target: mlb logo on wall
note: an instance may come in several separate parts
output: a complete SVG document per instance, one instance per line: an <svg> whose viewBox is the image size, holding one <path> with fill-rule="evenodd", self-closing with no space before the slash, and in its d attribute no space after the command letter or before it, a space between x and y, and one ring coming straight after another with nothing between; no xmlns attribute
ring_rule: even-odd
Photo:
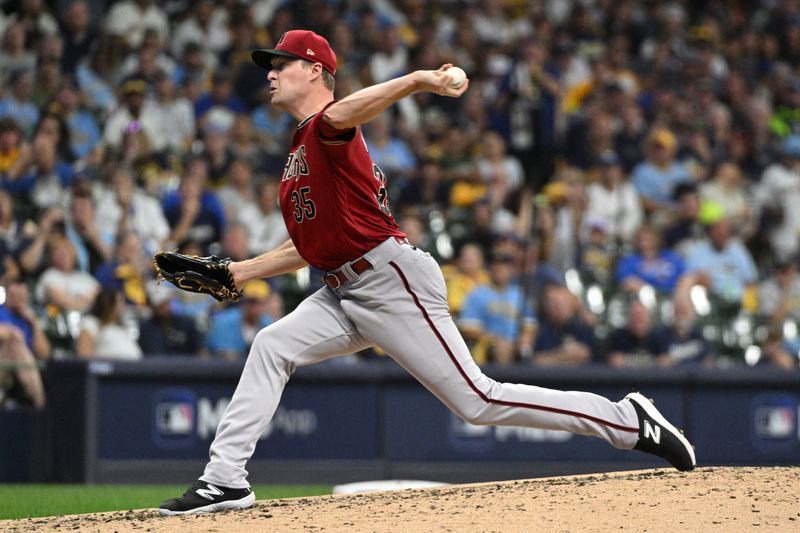
<svg viewBox="0 0 800 533"><path fill-rule="evenodd" d="M178 448L191 446L195 440L196 412L197 398L193 391L186 389L159 389L153 397L153 420L154 438L156 445L162 448Z"/></svg>
<svg viewBox="0 0 800 533"><path fill-rule="evenodd" d="M798 407L798 401L793 395L785 394L763 394L755 397L751 407L752 418L751 435L754 446L761 451L771 455L775 454L796 453L800 447L797 439L798 431L797 423Z"/></svg>
<svg viewBox="0 0 800 533"><path fill-rule="evenodd" d="M162 435L186 435L193 433L194 423L194 408L191 404L185 403L176 403L166 402L158 405L156 411L156 421L158 428L158 432Z"/></svg>

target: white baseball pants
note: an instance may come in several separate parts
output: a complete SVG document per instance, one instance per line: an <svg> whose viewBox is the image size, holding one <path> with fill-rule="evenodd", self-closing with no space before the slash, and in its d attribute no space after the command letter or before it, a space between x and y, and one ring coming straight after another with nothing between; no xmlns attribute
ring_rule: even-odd
<svg viewBox="0 0 800 533"><path fill-rule="evenodd" d="M481 425L509 425L569 431L578 434L601 437L617 448L632 449L638 438L638 418L629 402L612 402L601 396L584 392L567 392L520 384L499 383L485 376L475 363L448 310L445 284L438 265L429 254L391 238L364 255L374 267L358 276L347 274L352 281L335 290L324 287L302 302L293 312L259 332L254 341L235 393L223 416L210 449L210 459L201 480L233 488L248 487L246 464L254 452L257 441L275 412L285 385L296 368L341 355L353 353L373 345L379 346L459 416L469 423Z"/></svg>

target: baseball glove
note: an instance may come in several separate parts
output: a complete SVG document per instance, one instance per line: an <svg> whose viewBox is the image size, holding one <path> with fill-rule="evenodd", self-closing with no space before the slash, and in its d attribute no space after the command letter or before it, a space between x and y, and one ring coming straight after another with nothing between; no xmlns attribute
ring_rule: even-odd
<svg viewBox="0 0 800 533"><path fill-rule="evenodd" d="M235 302L241 297L241 291L237 289L234 283L233 276L227 266L232 262L229 258L221 259L215 256L203 257L178 253L178 252L163 251L156 254L153 261L153 265L159 279L167 280L177 287L187 291L211 295L219 301L229 300Z"/></svg>

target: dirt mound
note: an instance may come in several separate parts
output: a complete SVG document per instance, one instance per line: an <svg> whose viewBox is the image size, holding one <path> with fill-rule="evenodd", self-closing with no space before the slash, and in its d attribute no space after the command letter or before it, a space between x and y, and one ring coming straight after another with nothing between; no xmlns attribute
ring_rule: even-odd
<svg viewBox="0 0 800 533"><path fill-rule="evenodd" d="M264 531L371 531L450 531L511 532L546 531L550 532L605 531L692 532L757 530L780 531L800 530L800 469L794 468L702 468L686 475L667 469L454 486L430 489L265 501L248 510L193 517L159 517L155 510L145 510L0 522L0 532L38 531L136 532L215 531L226 533Z"/></svg>

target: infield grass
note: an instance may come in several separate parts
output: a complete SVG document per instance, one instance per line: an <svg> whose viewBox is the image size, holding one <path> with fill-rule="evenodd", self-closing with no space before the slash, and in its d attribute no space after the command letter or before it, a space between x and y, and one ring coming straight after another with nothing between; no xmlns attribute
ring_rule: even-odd
<svg viewBox="0 0 800 533"><path fill-rule="evenodd" d="M186 490L187 486L177 485L78 485L56 484L0 484L0 520L135 509L156 508L166 499L179 496ZM254 485L253 489L258 500L322 495L332 493L332 486L316 485Z"/></svg>

